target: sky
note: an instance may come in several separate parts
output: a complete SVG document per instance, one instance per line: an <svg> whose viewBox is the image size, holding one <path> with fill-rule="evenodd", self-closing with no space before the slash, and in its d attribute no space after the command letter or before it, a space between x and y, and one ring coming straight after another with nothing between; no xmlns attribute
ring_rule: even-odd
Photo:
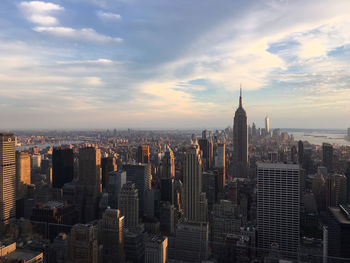
<svg viewBox="0 0 350 263"><path fill-rule="evenodd" d="M172 0L67 0L33 1L0 0L0 129L63 129L128 128L165 129L224 128L232 124L234 112L238 105L240 83L243 89L243 104L248 116L248 122L263 127L266 114L270 117L270 128L350 128L350 1L346 0L241 0Z"/></svg>

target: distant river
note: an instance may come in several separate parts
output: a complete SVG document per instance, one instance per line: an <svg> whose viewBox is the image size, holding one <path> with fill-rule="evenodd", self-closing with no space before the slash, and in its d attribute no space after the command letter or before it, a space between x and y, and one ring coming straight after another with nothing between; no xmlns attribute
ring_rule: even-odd
<svg viewBox="0 0 350 263"><path fill-rule="evenodd" d="M52 143L44 144L32 145L28 145L20 146L16 147L16 150L28 150L30 148L37 146L41 150L51 146L53 147L57 147L62 145L66 145L75 144L83 143L83 141L76 140L78 141L62 141L59 143Z"/></svg>
<svg viewBox="0 0 350 263"><path fill-rule="evenodd" d="M323 142L327 143L339 145L343 145L350 146L350 141L346 140L345 138L346 134L341 132L342 131L335 132L337 131L328 131L330 132L324 131L298 131L286 130L289 134L294 136L294 140L300 141L298 140L307 141L311 144L318 145L322 145Z"/></svg>

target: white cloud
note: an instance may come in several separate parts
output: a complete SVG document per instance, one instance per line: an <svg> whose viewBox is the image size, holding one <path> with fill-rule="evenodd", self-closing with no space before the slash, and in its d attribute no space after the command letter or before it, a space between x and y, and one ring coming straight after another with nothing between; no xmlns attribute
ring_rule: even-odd
<svg viewBox="0 0 350 263"><path fill-rule="evenodd" d="M105 35L98 33L93 29L89 28L75 29L68 27L35 27L33 30L37 32L50 34L59 37L64 37L73 39L78 40L101 43L120 43L124 40L120 38L115 38Z"/></svg>
<svg viewBox="0 0 350 263"><path fill-rule="evenodd" d="M33 23L45 26L49 26L59 24L58 20L51 14L57 11L61 11L65 9L59 5L53 3L38 1L32 1L30 2L20 2L19 6L21 10L25 15L28 20Z"/></svg>
<svg viewBox="0 0 350 263"><path fill-rule="evenodd" d="M109 12L105 12L100 10L100 11L97 12L98 17L102 20L109 21L120 21L121 19L121 15L119 14Z"/></svg>
<svg viewBox="0 0 350 263"><path fill-rule="evenodd" d="M85 77L83 80L83 84L85 84L91 86L95 86L95 87L99 86L103 86L104 84L102 80L98 77Z"/></svg>

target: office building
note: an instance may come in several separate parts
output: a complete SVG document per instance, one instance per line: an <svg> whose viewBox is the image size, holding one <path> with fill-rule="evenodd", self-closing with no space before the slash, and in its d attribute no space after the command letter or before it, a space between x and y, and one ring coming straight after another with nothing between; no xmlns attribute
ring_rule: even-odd
<svg viewBox="0 0 350 263"><path fill-rule="evenodd" d="M152 179L151 170L151 165L148 163L144 163L142 164L127 164L123 165L123 170L126 171L127 181L135 183L135 185L138 191L139 199L139 215L142 216L144 215L144 201L145 203L144 196L146 191L151 189L151 183Z"/></svg>
<svg viewBox="0 0 350 263"><path fill-rule="evenodd" d="M116 209L111 209L107 208L103 214L100 227L100 230L102 234L102 243L103 247L102 252L103 263L125 262L124 247L124 239L123 235L124 227L124 216L120 216L120 211Z"/></svg>
<svg viewBox="0 0 350 263"><path fill-rule="evenodd" d="M16 262L25 263L43 263L44 261L43 253L38 251L23 249L16 248L16 242L12 243L6 244L0 244L0 262L5 263L12 263Z"/></svg>
<svg viewBox="0 0 350 263"><path fill-rule="evenodd" d="M174 154L170 147L168 145L167 147L161 162L161 175L162 179L168 179L175 178L175 161Z"/></svg>
<svg viewBox="0 0 350 263"><path fill-rule="evenodd" d="M208 237L209 230L208 223L203 223L186 222L180 223L176 226L175 251L175 259L179 261L190 262L201 262L207 258L208 252Z"/></svg>
<svg viewBox="0 0 350 263"><path fill-rule="evenodd" d="M72 181L74 177L74 157L73 150L69 148L55 148L53 149L52 158L52 186L55 188L63 188L64 184Z"/></svg>
<svg viewBox="0 0 350 263"><path fill-rule="evenodd" d="M265 131L268 136L270 134L269 119L268 115L266 115L265 120Z"/></svg>
<svg viewBox="0 0 350 263"><path fill-rule="evenodd" d="M206 197L208 204L210 210L216 201L217 189L217 178L219 177L217 172L215 171L206 171L208 172L203 172L202 179L202 193L203 191L206 195Z"/></svg>
<svg viewBox="0 0 350 263"><path fill-rule="evenodd" d="M139 231L132 231L126 230L124 238L124 249L126 258L126 262L140 263L144 263L145 248L144 239L144 234Z"/></svg>
<svg viewBox="0 0 350 263"><path fill-rule="evenodd" d="M171 150L169 146L168 145L164 155L162 159L161 166L161 200L164 201L169 201L172 205L174 202L174 189L175 167L175 160L173 151Z"/></svg>
<svg viewBox="0 0 350 263"><path fill-rule="evenodd" d="M257 220L258 242L258 247L261 251L270 249L272 244L277 244L282 255L291 258L295 258L299 249L300 225L300 170L299 165L293 164L265 163L257 163Z"/></svg>
<svg viewBox="0 0 350 263"><path fill-rule="evenodd" d="M39 154L33 154L31 157L31 168L35 170L35 169L39 169L40 171L41 163L41 155Z"/></svg>
<svg viewBox="0 0 350 263"><path fill-rule="evenodd" d="M211 161L209 157L209 142L207 138L206 137L206 131L205 129L202 133L202 138L198 140L198 144L200 149L200 153L201 155L204 168L204 170L210 169L209 168L209 163L211 163Z"/></svg>
<svg viewBox="0 0 350 263"><path fill-rule="evenodd" d="M302 141L300 139L298 142L298 162L301 166L303 164L304 156L304 145Z"/></svg>
<svg viewBox="0 0 350 263"><path fill-rule="evenodd" d="M60 234L56 236L53 242L50 246L49 262L52 263L64 263L68 261L68 235L64 233L60 233Z"/></svg>
<svg viewBox="0 0 350 263"><path fill-rule="evenodd" d="M329 262L347 262L350 258L350 209L349 205L341 205L337 207L329 207L328 210L328 256L330 257Z"/></svg>
<svg viewBox="0 0 350 263"><path fill-rule="evenodd" d="M160 210L159 214L160 222L160 232L168 236L174 234L175 230L175 209L174 205L169 202L162 202L164 201L160 202Z"/></svg>
<svg viewBox="0 0 350 263"><path fill-rule="evenodd" d="M139 146L137 152L137 162L140 163L149 163L150 159L149 161L149 146L147 145L141 145L143 146Z"/></svg>
<svg viewBox="0 0 350 263"><path fill-rule="evenodd" d="M108 194L108 198L109 206L112 208L117 209L118 207L118 197L123 185L126 183L126 172L124 171L113 171L108 174L109 177L107 190Z"/></svg>
<svg viewBox="0 0 350 263"><path fill-rule="evenodd" d="M124 184L119 195L118 201L119 201L118 207L120 211L121 215L125 217L125 227L131 229L135 229L139 222L139 206L138 191L135 186L135 184L131 182L126 182L128 183Z"/></svg>
<svg viewBox="0 0 350 263"><path fill-rule="evenodd" d="M242 91L240 91L239 106L235 113L234 119L233 132L233 176L236 178L246 178L248 173L248 134L247 115L242 105Z"/></svg>
<svg viewBox="0 0 350 263"><path fill-rule="evenodd" d="M165 263L167 262L168 248L168 238L165 236L155 235L147 236L145 242L145 263Z"/></svg>
<svg viewBox="0 0 350 263"><path fill-rule="evenodd" d="M327 143L323 143L322 145L323 157L323 164L327 169L328 173L333 171L333 146L331 144Z"/></svg>
<svg viewBox="0 0 350 263"><path fill-rule="evenodd" d="M199 150L199 147L197 143L193 143L187 150L185 155L185 159L183 180L184 196L183 200L184 212L185 217L190 221L195 221L200 222L200 201L202 189L202 162Z"/></svg>
<svg viewBox="0 0 350 263"><path fill-rule="evenodd" d="M30 156L28 152L20 151L16 151L16 198L17 200L23 198L25 198L27 194L27 186L31 184L31 161Z"/></svg>
<svg viewBox="0 0 350 263"><path fill-rule="evenodd" d="M5 224L9 223L9 221L15 217L16 205L16 172L15 137L13 133L0 133L0 196L0 223Z"/></svg>
<svg viewBox="0 0 350 263"><path fill-rule="evenodd" d="M106 189L108 187L109 173L117 170L117 167L116 158L113 156L109 157L105 157L101 159L102 177L102 189Z"/></svg>
<svg viewBox="0 0 350 263"><path fill-rule="evenodd" d="M327 177L325 185L326 187L326 207L336 207L340 204L346 204L347 200L347 179L345 175L337 174L332 174Z"/></svg>
<svg viewBox="0 0 350 263"><path fill-rule="evenodd" d="M74 225L69 236L69 258L71 262L78 263L98 263L98 246L96 226L89 224L78 224Z"/></svg>
<svg viewBox="0 0 350 263"><path fill-rule="evenodd" d="M78 200L76 201L80 217L80 222L88 223L94 220L98 217L98 212L99 200L102 189L101 184L101 155L100 150L94 147L79 148L79 178L76 189L76 193Z"/></svg>

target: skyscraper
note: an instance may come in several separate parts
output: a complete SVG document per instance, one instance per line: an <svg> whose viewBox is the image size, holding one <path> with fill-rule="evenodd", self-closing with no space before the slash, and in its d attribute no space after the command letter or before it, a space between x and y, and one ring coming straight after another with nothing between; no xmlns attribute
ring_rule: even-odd
<svg viewBox="0 0 350 263"><path fill-rule="evenodd" d="M149 158L149 146L147 145L143 145L138 147L137 156L137 162L140 163L148 163L150 161Z"/></svg>
<svg viewBox="0 0 350 263"><path fill-rule="evenodd" d="M144 209L144 195L146 191L151 189L151 184L152 178L151 171L151 167L150 163L145 163L141 164L127 164L123 165L123 170L127 171L126 172L126 180L135 183L135 185L138 191L139 205L139 215L143 217Z"/></svg>
<svg viewBox="0 0 350 263"><path fill-rule="evenodd" d="M103 261L104 263L125 262L124 247L123 235L124 223L124 216L120 216L120 211L116 209L111 209L107 208L104 213L102 217L100 228L102 239L103 248L102 253Z"/></svg>
<svg viewBox="0 0 350 263"><path fill-rule="evenodd" d="M74 157L73 150L69 148L55 148L53 149L52 160L52 186L55 188L62 188L66 182L67 183L68 183L72 181L74 176Z"/></svg>
<svg viewBox="0 0 350 263"><path fill-rule="evenodd" d="M301 166L303 164L304 156L304 145L302 141L300 139L298 142L298 162Z"/></svg>
<svg viewBox="0 0 350 263"><path fill-rule="evenodd" d="M175 161L174 154L170 147L168 145L167 148L162 159L162 164L161 162L162 168L162 172L161 174L164 179L174 178L175 176Z"/></svg>
<svg viewBox="0 0 350 263"><path fill-rule="evenodd" d="M327 169L328 173L332 172L333 168L333 146L331 144L327 143L323 143L322 145L323 157L323 164Z"/></svg>
<svg viewBox="0 0 350 263"><path fill-rule="evenodd" d="M242 90L240 90L239 106L235 113L234 119L233 132L233 176L237 178L247 178L248 162L248 132L247 119L247 115L245 111L242 106Z"/></svg>
<svg viewBox="0 0 350 263"><path fill-rule="evenodd" d="M190 221L200 221L200 201L202 185L202 162L199 150L199 146L196 142L187 149L185 156L184 175L183 177L184 197L183 207L184 206L185 217Z"/></svg>
<svg viewBox="0 0 350 263"><path fill-rule="evenodd" d="M119 204L118 206L121 213L125 218L125 224L126 228L132 229L136 227L138 225L139 219L139 206L138 191L135 186L135 184L131 182L126 182L128 183L124 184L119 195L118 202L119 200Z"/></svg>
<svg viewBox="0 0 350 263"><path fill-rule="evenodd" d="M202 133L202 138L198 140L199 148L200 146L201 156L203 161L203 165L205 170L209 168L209 163L212 163L210 162L209 153L209 142L207 138L206 137L206 131L205 129Z"/></svg>
<svg viewBox="0 0 350 263"><path fill-rule="evenodd" d="M72 229L69 238L69 256L70 262L79 263L98 263L98 244L95 226L90 224L76 224Z"/></svg>
<svg viewBox="0 0 350 263"><path fill-rule="evenodd" d="M215 166L217 170L217 177L218 175L217 182L217 190L218 192L222 192L224 188L225 184L226 172L225 161L226 157L225 148L225 143L219 143L217 146L216 151Z"/></svg>
<svg viewBox="0 0 350 263"><path fill-rule="evenodd" d="M26 195L26 186L31 184L31 161L30 156L28 152L20 151L16 151L16 186L17 184L16 193L16 199L20 199L25 197Z"/></svg>
<svg viewBox="0 0 350 263"><path fill-rule="evenodd" d="M272 244L277 244L281 254L287 257L295 258L299 248L300 206L300 170L299 165L293 164L265 163L257 163L257 179L258 183L257 190L257 219L258 241L258 248L269 250L271 249Z"/></svg>
<svg viewBox="0 0 350 263"><path fill-rule="evenodd" d="M7 224L11 219L15 217L16 205L16 168L15 145L15 137L13 133L0 133L0 223Z"/></svg>
<svg viewBox="0 0 350 263"><path fill-rule="evenodd" d="M168 146L162 159L161 170L162 168L161 175L161 200L164 201L168 201L172 204L174 204L174 188L175 166L175 160L173 151Z"/></svg>
<svg viewBox="0 0 350 263"><path fill-rule="evenodd" d="M326 207L335 207L339 205L340 204L346 204L347 198L347 179L345 175L337 174L332 174L327 177L326 182Z"/></svg>
<svg viewBox="0 0 350 263"><path fill-rule="evenodd" d="M102 178L102 188L105 189L108 187L109 173L113 171L116 171L117 169L116 157L112 156L110 157L105 157L101 159Z"/></svg>
<svg viewBox="0 0 350 263"><path fill-rule="evenodd" d="M345 205L345 204L338 207L329 207L328 210L328 256L333 257L338 257L335 259L332 258L330 262L347 262L350 257L350 209L349 205Z"/></svg>
<svg viewBox="0 0 350 263"><path fill-rule="evenodd" d="M98 214L98 207L101 190L101 155L100 150L94 147L79 148L79 180L77 186L77 192L78 202L77 200L78 211L80 212L81 222L87 223L97 218Z"/></svg>
<svg viewBox="0 0 350 263"><path fill-rule="evenodd" d="M270 134L269 119L268 115L266 115L265 120L265 131L267 135Z"/></svg>

